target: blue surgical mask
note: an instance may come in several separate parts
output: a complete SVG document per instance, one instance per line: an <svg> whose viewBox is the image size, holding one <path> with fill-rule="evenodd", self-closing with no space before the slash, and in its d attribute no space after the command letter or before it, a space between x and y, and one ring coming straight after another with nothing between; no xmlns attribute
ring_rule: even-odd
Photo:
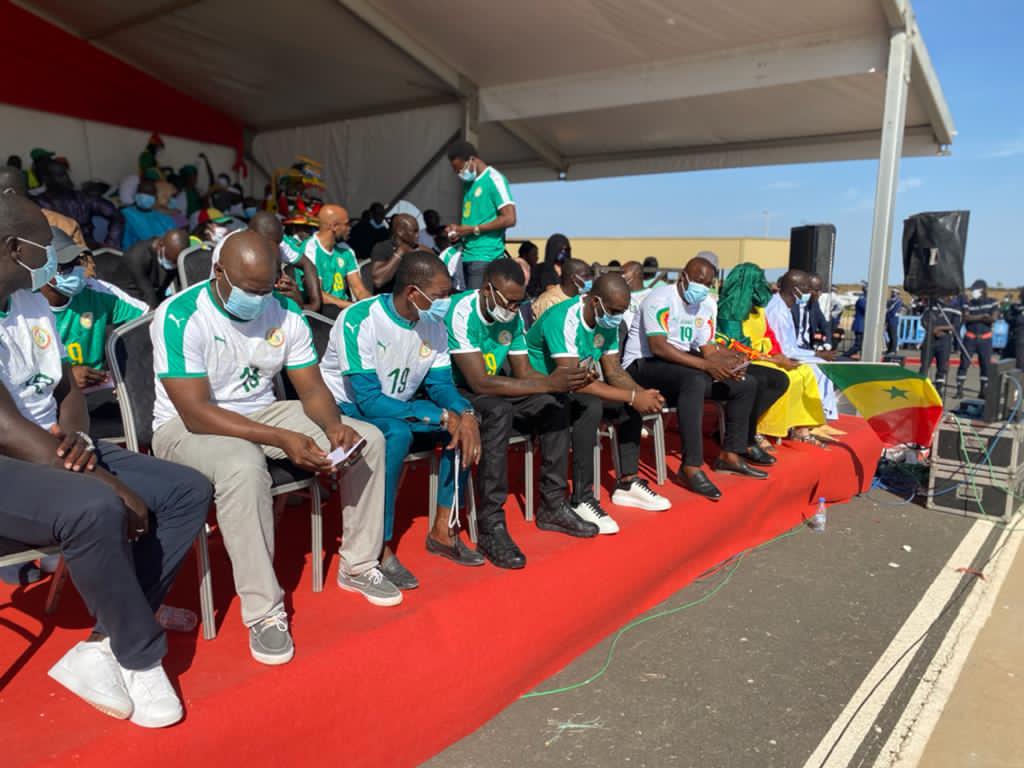
<svg viewBox="0 0 1024 768"><path fill-rule="evenodd" d="M176 271L176 265L162 256L158 256L157 259L160 267L167 271Z"/></svg>
<svg viewBox="0 0 1024 768"><path fill-rule="evenodd" d="M469 161L468 160L459 173L458 171L458 175L461 180L465 182L470 183L476 180L477 174L475 170L471 169Z"/></svg>
<svg viewBox="0 0 1024 768"><path fill-rule="evenodd" d="M808 305L811 297L810 293L800 292L798 289L797 294L797 302L800 306L804 306Z"/></svg>
<svg viewBox="0 0 1024 768"><path fill-rule="evenodd" d="M16 259L18 264L28 271L31 277L31 291L37 292L45 285L50 282L57 273L58 261L56 248L52 243L44 246L19 236L21 241L44 250L46 254L46 262L42 266L35 268L30 267L25 264L20 259Z"/></svg>
<svg viewBox="0 0 1024 768"><path fill-rule="evenodd" d="M708 286L692 281L686 276L687 286L683 294L683 298L686 303L694 305L699 305L708 297L710 290Z"/></svg>
<svg viewBox="0 0 1024 768"><path fill-rule="evenodd" d="M581 293L586 294L591 292L593 285L593 280L591 279L582 280L574 275L573 279L578 288Z"/></svg>
<svg viewBox="0 0 1024 768"><path fill-rule="evenodd" d="M271 297L270 294L261 295L247 292L233 285L225 270L223 274L231 289L226 300L220 293L219 285L216 289L224 305L224 309L232 315L243 321L250 321L256 319L264 312Z"/></svg>
<svg viewBox="0 0 1024 768"><path fill-rule="evenodd" d="M156 197L153 195L145 193L136 193L135 198L135 204L138 209L147 211L153 208L156 202Z"/></svg>
<svg viewBox="0 0 1024 768"><path fill-rule="evenodd" d="M255 206L249 206L244 209L244 215L246 219L250 219L258 213L258 208Z"/></svg>
<svg viewBox="0 0 1024 768"><path fill-rule="evenodd" d="M415 285L414 289L430 301L430 306L426 309L422 309L416 306L420 320L427 320L440 323L444 323L451 301L450 297L432 299Z"/></svg>
<svg viewBox="0 0 1024 768"><path fill-rule="evenodd" d="M54 279L54 286L58 292L68 297L73 297L82 292L86 286L86 280L84 267L76 266L70 272L62 274L58 272Z"/></svg>
<svg viewBox="0 0 1024 768"><path fill-rule="evenodd" d="M624 314L614 314L608 313L604 306L603 301L598 297L597 299L601 314L597 315L597 325L605 329L612 330L618 329L624 319Z"/></svg>

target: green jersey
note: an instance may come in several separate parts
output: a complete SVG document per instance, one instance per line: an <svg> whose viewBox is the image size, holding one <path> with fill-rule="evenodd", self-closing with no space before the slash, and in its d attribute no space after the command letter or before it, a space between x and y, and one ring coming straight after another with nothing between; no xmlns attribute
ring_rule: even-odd
<svg viewBox="0 0 1024 768"><path fill-rule="evenodd" d="M456 355L473 352L482 353L487 375L493 376L501 369L508 355L527 355L526 340L521 317L517 314L513 321L506 323L485 320L478 290L473 290L454 295L446 321L448 332L448 347L451 355ZM457 386L465 386L465 381L455 365L453 371Z"/></svg>
<svg viewBox="0 0 1024 768"><path fill-rule="evenodd" d="M314 235L307 240L305 246L305 256L316 266L320 279L322 292L343 300L355 301L355 297L347 289L348 274L360 271L354 251L346 243L337 243L333 251L326 251L321 244L318 237Z"/></svg>
<svg viewBox="0 0 1024 768"><path fill-rule="evenodd" d="M549 374L556 368L558 358L569 358L598 361L602 355L618 352L618 329L606 329L601 327L589 328L582 317L583 302L579 300L568 300L559 303L548 309L532 327L527 335L527 344L531 365L539 372Z"/></svg>
<svg viewBox="0 0 1024 768"><path fill-rule="evenodd" d="M72 365L82 365L99 370L106 369L104 349L108 328L133 320L148 311L148 306L126 295L119 295L100 282L90 279L83 290L72 298L62 307L52 307L56 321L57 329L65 350L64 361Z"/></svg>
<svg viewBox="0 0 1024 768"><path fill-rule="evenodd" d="M506 178L490 165L473 182L465 184L461 223L466 226L479 226L495 220L502 208L515 204ZM480 261L489 262L502 257L504 253L505 230L493 230L476 235L468 234L462 238L464 244L462 260L468 262Z"/></svg>

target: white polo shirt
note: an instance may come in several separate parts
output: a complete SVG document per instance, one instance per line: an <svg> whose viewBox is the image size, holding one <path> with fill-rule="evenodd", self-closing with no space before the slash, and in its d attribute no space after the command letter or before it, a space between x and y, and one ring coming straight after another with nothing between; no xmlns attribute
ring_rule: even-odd
<svg viewBox="0 0 1024 768"><path fill-rule="evenodd" d="M49 303L39 294L20 289L12 295L6 312L0 312L0 381L13 398L20 414L45 430L57 423L57 404L53 393L62 376L62 359L65 354Z"/></svg>
<svg viewBox="0 0 1024 768"><path fill-rule="evenodd" d="M630 328L622 367L627 368L637 359L654 357L649 348L648 338L657 335L665 336L670 344L684 352L697 353L701 347L713 342L715 335L715 326L717 314L717 302L710 295L699 304L687 304L680 295L676 284L666 284L653 289L644 300Z"/></svg>

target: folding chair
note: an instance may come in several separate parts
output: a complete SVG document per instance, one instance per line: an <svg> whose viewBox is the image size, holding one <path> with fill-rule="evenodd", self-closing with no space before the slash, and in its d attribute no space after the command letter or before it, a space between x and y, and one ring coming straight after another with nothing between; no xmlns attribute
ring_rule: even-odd
<svg viewBox="0 0 1024 768"><path fill-rule="evenodd" d="M507 446L524 445L524 514L526 522L532 522L534 518L534 439L533 435L516 434L511 436ZM476 543L478 539L477 508L473 472L471 471L468 476L466 491L468 512L467 511L469 533L471 542Z"/></svg>
<svg viewBox="0 0 1024 768"><path fill-rule="evenodd" d="M178 279L181 291L195 284L209 279L212 271L212 251L204 245L196 245L185 249L179 254L177 263Z"/></svg>
<svg viewBox="0 0 1024 768"><path fill-rule="evenodd" d="M152 346L149 332L153 314L152 312L112 331L107 344L107 357L121 409L128 450L148 451L152 438L151 418L155 399ZM312 590L317 593L323 590L323 532L320 488L316 476L295 467L288 461L267 459L267 464L272 480L271 495L277 497L296 492L308 493L310 499L312 566ZM196 542L203 630L203 638L210 640L217 636L213 608L213 592L207 540L212 528L207 523Z"/></svg>
<svg viewBox="0 0 1024 768"><path fill-rule="evenodd" d="M35 561L51 555L60 555L61 551L59 546L32 547L16 541L0 537L0 568L4 567L13 566ZM57 570L52 576L44 611L47 616L55 612L59 598L61 585L63 581L64 563L63 558Z"/></svg>

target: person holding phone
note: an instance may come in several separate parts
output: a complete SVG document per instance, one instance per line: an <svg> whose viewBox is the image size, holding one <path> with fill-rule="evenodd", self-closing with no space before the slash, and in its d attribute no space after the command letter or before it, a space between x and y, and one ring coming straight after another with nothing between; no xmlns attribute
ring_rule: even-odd
<svg viewBox="0 0 1024 768"><path fill-rule="evenodd" d="M750 465L771 466L776 459L758 446L755 437L758 416L758 371L748 367L746 357L715 344L716 300L709 295L716 273L714 264L698 256L687 263L676 283L657 287L645 299L629 333L624 361L627 370L640 384L660 391L677 408L683 458L678 482L693 492L715 501L721 499L721 492L704 472L702 423L704 399L709 398L723 402L727 414L722 449L713 469L759 479L768 478L767 473ZM780 389L776 399L786 390L786 377L780 374Z"/></svg>
<svg viewBox="0 0 1024 768"><path fill-rule="evenodd" d="M294 302L272 291L280 269L278 249L268 238L249 230L226 238L212 278L170 298L159 307L151 325L156 381L152 447L154 455L196 468L214 484L218 522L231 563L243 621L249 630L250 653L256 661L273 666L289 662L294 653L282 591L274 571L274 516L268 460L289 460L295 467L313 473L332 471L329 450L366 441L358 461L342 474L343 527L338 586L361 594L373 605L388 606L400 604L402 596L378 569L384 502L384 440L378 429L340 414L320 374L309 325ZM273 380L284 369L298 396L298 401L277 401Z"/></svg>
<svg viewBox="0 0 1024 768"><path fill-rule="evenodd" d="M619 329L630 302L630 289L621 276L609 274L598 278L581 298L562 302L549 309L527 334L527 345L531 365L542 374L550 375L560 367L583 368L588 372L586 384L570 393L573 459L571 504L576 515L597 526L601 534L615 534L619 526L601 506L599 500L600 484L594 474L594 449L602 419L614 425L618 433L620 475L611 498L613 504L655 511L669 509L671 502L657 493L638 475L639 451L643 414L660 413L665 400L657 390L643 388L623 370L619 362Z"/></svg>

